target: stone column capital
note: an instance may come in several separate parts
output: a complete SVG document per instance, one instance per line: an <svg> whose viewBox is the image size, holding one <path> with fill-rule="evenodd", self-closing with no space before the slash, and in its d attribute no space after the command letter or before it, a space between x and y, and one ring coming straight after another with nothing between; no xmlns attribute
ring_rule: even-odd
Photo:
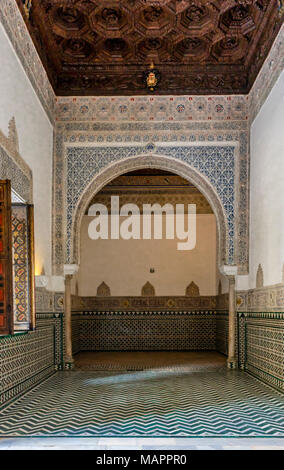
<svg viewBox="0 0 284 470"><path fill-rule="evenodd" d="M237 276L238 268L237 266L233 265L224 265L220 267L220 272L225 276L230 279L230 278L234 278Z"/></svg>
<svg viewBox="0 0 284 470"><path fill-rule="evenodd" d="M64 267L64 276L70 275L71 276L72 276L78 272L79 266L75 264L65 264Z"/></svg>

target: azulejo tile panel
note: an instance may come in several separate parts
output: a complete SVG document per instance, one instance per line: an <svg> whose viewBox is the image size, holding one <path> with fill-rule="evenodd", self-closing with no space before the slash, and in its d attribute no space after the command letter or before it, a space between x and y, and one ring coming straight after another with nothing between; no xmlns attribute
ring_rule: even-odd
<svg viewBox="0 0 284 470"><path fill-rule="evenodd" d="M284 391L284 313L276 312L251 312L241 313L238 314L239 360L239 364L240 368L245 370L272 386L281 391Z"/></svg>
<svg viewBox="0 0 284 470"><path fill-rule="evenodd" d="M36 331L17 335L0 337L0 372L1 376L0 393L0 404L3 405L22 394L42 381L59 369L63 368L64 359L63 352L63 319L62 314L56 313L43 313L37 315L37 327Z"/></svg>
<svg viewBox="0 0 284 470"><path fill-rule="evenodd" d="M73 333L74 346L77 351L135 351L168 350L216 350L216 312L209 311L203 312L138 312L88 312L73 314L73 320L74 330L77 329L77 333Z"/></svg>
<svg viewBox="0 0 284 470"><path fill-rule="evenodd" d="M216 350L221 353L225 355L227 355L228 351L228 331L229 325L228 318L228 314L222 313L220 313L216 318Z"/></svg>

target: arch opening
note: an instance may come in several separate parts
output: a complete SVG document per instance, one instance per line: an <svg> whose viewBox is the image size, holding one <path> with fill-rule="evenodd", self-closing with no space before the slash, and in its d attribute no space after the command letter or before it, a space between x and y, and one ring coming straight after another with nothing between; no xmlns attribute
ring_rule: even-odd
<svg viewBox="0 0 284 470"><path fill-rule="evenodd" d="M70 251L71 255L69 263L80 265L80 231L82 219L91 200L100 190L114 179L126 173L147 168L170 172L183 178L195 186L206 199L210 205L216 217L217 229L217 261L219 269L225 264L228 264L228 252L229 240L227 220L224 208L220 199L216 191L207 179L196 170L188 164L172 158L158 155L132 157L112 164L97 174L85 190L80 199L73 214L70 245Z"/></svg>
<svg viewBox="0 0 284 470"><path fill-rule="evenodd" d="M79 271L75 283L79 282L79 291L73 290L72 306L74 327L73 340L73 351L76 356L75 362L84 368L90 359L84 355L88 350L96 354L100 351L108 352L115 351L192 351L201 350L209 353L209 349L217 353L212 362L220 360L218 351L226 354L226 337L223 344L217 346L218 319L214 314L218 301L218 267L226 262L227 250L227 241L226 220L222 205L214 190L201 174L187 165L179 162L175 165L167 159L152 156L135 158L111 166L96 176L83 195L77 207L73 237L73 263L79 264ZM205 209L202 215L197 207L197 232L202 241L198 240L199 246L193 258L184 253L177 261L171 248L163 246L164 240L156 240L156 247L152 249L151 256L147 256L145 245L137 250L137 243L145 240L122 241L118 240L99 240L88 242L88 210L95 203L104 204L109 207L109 199L111 195L116 193L119 179L123 187L123 178L138 177L142 174L147 179L146 173L168 179L177 178L183 182L185 188L201 198L205 205ZM123 203L135 203L139 206L141 200L134 198L128 186L128 200L122 200L119 210ZM138 274L134 270L141 267L143 263L148 267ZM109 359L117 361L117 367L122 366L115 354ZM176 275L168 282L168 276L171 269ZM80 323L80 340L77 334L78 328L76 321ZM163 279L159 279L159 274L167 272ZM94 368L100 366L90 358ZM162 198L160 202L174 202ZM142 263L135 263L135 255ZM130 245L121 249L123 242ZM159 263L158 276L155 268ZM209 250L207 241L212 241ZM128 254L130 258L128 265L126 261ZM163 323L158 319L163 315ZM168 264L162 263L167 258ZM110 361L106 358L105 366ZM153 198L149 203L154 204ZM180 187L176 191L179 195ZM120 251L124 251L122 257Z"/></svg>

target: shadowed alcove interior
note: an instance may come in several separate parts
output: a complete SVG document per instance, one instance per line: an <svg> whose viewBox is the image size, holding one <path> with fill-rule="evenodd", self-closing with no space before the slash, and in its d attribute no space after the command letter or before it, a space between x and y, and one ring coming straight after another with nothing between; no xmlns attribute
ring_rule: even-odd
<svg viewBox="0 0 284 470"><path fill-rule="evenodd" d="M89 200L80 228L80 267L72 281L73 337L73 346L77 367L98 367L107 366L110 358L104 356L98 366L97 356L87 352L134 351L179 351L208 350L213 351L217 349L217 333L221 324L215 316L218 299L222 295L219 286L221 280L217 258L217 230L216 217L207 199L191 182L169 171L152 168L144 168L122 174L109 182ZM158 240L154 235L156 220L151 219L151 239L143 239L143 209L146 204L164 206L169 203L174 209L175 217L177 204L182 204L185 216L183 227L191 238L193 232L187 217L190 205L194 205L196 212L196 244L188 250L179 250L177 228L172 239L166 238L166 212L161 217L161 233ZM135 204L139 210L140 239L117 239L111 239L111 217L107 223L107 239L91 239L89 232L90 223L95 219L89 212L95 203L105 206L109 215L118 215L125 204ZM120 199L115 213L111 212L113 196ZM225 353L227 348L225 333L219 350ZM127 217L119 215L120 229Z"/></svg>
<svg viewBox="0 0 284 470"><path fill-rule="evenodd" d="M80 267L77 277L78 295L91 297L97 295L97 291L103 282L107 285L112 296L140 296L144 285L147 281L154 286L156 295L160 296L171 295L176 296L185 294L187 286L193 281L197 284L202 295L216 295L216 225L215 216L208 202L198 189L190 183L179 176L169 172L153 169L146 169L131 172L114 179L93 197L83 218L81 227L80 248ZM162 217L162 227L163 231L161 239L153 239L153 232L154 224L152 220L152 240L143 240L143 204L161 204L170 204L175 208L177 204L183 204L187 215L188 204L195 204L197 215L197 244L193 250L179 250L177 246L179 241L175 234L174 239L170 240L165 238L165 212ZM94 204L105 204L110 215L111 209L111 197L119 197L120 209L125 204L136 204L140 211L139 223L141 230L141 239L123 240L120 236L120 240L92 240L88 234L88 228L92 218L87 215L90 207ZM120 217L121 223L126 217ZM110 238L110 226L108 232Z"/></svg>

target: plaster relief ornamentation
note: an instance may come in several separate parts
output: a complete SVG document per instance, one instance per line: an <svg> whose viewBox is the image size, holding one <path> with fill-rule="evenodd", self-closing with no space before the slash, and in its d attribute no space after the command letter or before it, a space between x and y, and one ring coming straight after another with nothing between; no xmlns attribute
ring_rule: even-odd
<svg viewBox="0 0 284 470"><path fill-rule="evenodd" d="M187 296L193 297L197 297L201 295L200 294L199 288L193 281L187 286L185 294Z"/></svg>
<svg viewBox="0 0 284 470"><path fill-rule="evenodd" d="M219 194L226 207L227 213L231 212L228 221L232 238L234 227L239 235L239 245L236 251L233 238L226 249L230 250L230 256L237 256L240 273L247 273L248 259L248 168L247 154L248 150L246 123L243 129L243 121L226 123L208 122L196 123L168 123L164 122L154 123L104 123L102 130L93 131L88 136L88 129L95 127L99 129L98 124L78 122L58 123L56 137L54 172L54 195L54 247L53 256L55 272L60 274L62 265L66 259L66 241L67 241L67 257L78 256L76 245L78 241L77 224L75 219L75 239L71 242L72 227L74 210L83 210L83 205L88 203L101 188L110 181L124 172L150 167L164 169L184 177L198 188L207 199L216 214L216 207L221 203L212 201L217 198L208 192L205 181L210 181L210 186L216 187L216 178L218 174L206 166L206 160L215 148L214 159L221 158L220 165L231 165L231 170L219 175L223 180L217 185ZM236 170L239 175L239 185L232 186ZM61 237L66 231L63 225L67 220L67 240ZM222 193L227 178L231 179L226 190ZM174 147L168 145L168 142L176 142ZM125 146L129 141L136 144L129 146ZM201 142L202 146L198 148L195 142ZM225 222L223 236L227 231ZM199 170L199 177L195 172L195 168ZM205 174L201 178L200 169ZM116 135L115 129L121 129ZM140 145L146 141L151 143ZM228 159L221 157L226 154ZM66 179L66 170L69 175ZM67 210L64 215L64 206ZM227 144L221 145L225 140ZM89 189L85 189L89 183ZM196 158L199 152L200 157Z"/></svg>
<svg viewBox="0 0 284 470"><path fill-rule="evenodd" d="M0 5L0 19L23 67L39 99L49 118L52 124L54 122L55 100L55 95L41 60L39 57L30 35L25 24L25 22L18 8L16 1L6 0L1 0Z"/></svg>
<svg viewBox="0 0 284 470"><path fill-rule="evenodd" d="M177 204L184 204L184 213L188 214L188 204L195 204L197 214L206 214L213 213L212 209L204 196L191 184L177 175L170 174L160 175L154 170L142 170L147 175L136 175L130 174L116 178L103 188L91 201L86 211L87 215L90 207L94 204L101 204L105 205L110 213L111 209L111 196L119 196L119 212L124 204L135 203L138 207L141 213L143 213L143 204L153 204L157 203L162 206L166 203L172 204L175 208Z"/></svg>
<svg viewBox="0 0 284 470"><path fill-rule="evenodd" d="M237 298L240 300L237 304L237 310L241 312L268 312L272 315L274 314L270 312L284 312L284 283L276 284L276 285L253 289L246 291L237 291Z"/></svg>
<svg viewBox="0 0 284 470"><path fill-rule="evenodd" d="M90 297L80 297L72 296L72 312L83 312L87 314L91 312L95 315L103 315L107 312L126 312L136 317L135 312L143 312L149 316L154 315L160 316L164 312L179 312L184 315L191 313L203 311L208 311L212 310L212 316L216 310L228 310L228 299L221 307L217 306L217 300L216 296L200 296L196 297L180 296L159 296L155 295L145 296L117 297L115 296L105 297L100 297L96 296Z"/></svg>
<svg viewBox="0 0 284 470"><path fill-rule="evenodd" d="M254 120L261 108L272 89L284 67L284 24L283 24L264 63L248 96L249 98L249 119L251 123Z"/></svg>
<svg viewBox="0 0 284 470"><path fill-rule="evenodd" d="M81 159L84 166L85 182L89 181L88 160L95 162L91 166L92 178L96 178L97 183L103 184L102 164L107 171L105 184L121 173L107 166L116 165L122 169L132 171L130 160L126 163L126 159L131 157L134 165L134 158L139 157L140 162L154 167L156 158L157 149L160 155L163 147L165 151L163 166L180 175L178 158L186 162L185 150L179 148L195 146L200 142L202 146L213 145L235 146L234 159L234 218L231 214L228 221L231 228L235 225L235 234L239 245L233 248L240 275L248 272L248 223L249 219L248 196L249 187L248 176L248 151L247 98L242 96L219 96L201 97L196 96L138 97L130 97L58 98L57 109L56 142L54 158L54 220L53 225L54 235L53 258L54 272L60 274L62 265L66 260L66 240L63 236L66 230L67 221L69 233L73 230L70 215L66 216L66 209L69 214L88 197L92 198L101 187L94 182L93 186L83 193L82 199L66 183L66 160L70 160L73 153L73 165L78 164ZM68 256L77 256L76 249L68 234L67 239ZM211 200L206 189L203 194L209 201L214 211ZM81 187L81 170L75 177ZM199 170L199 161L195 159L195 168ZM190 169L187 178L192 183ZM232 256L232 247L235 243L232 239L230 248ZM69 202L65 199L69 190ZM211 180L211 184L216 187L216 182ZM229 211L232 201L226 206ZM91 158L91 147L95 147ZM76 152L81 157L75 158ZM130 155L130 147L134 148ZM72 208L70 212L72 198Z"/></svg>
<svg viewBox="0 0 284 470"><path fill-rule="evenodd" d="M246 120L248 115L247 101L247 97L242 95L228 96L224 95L214 96L177 96L172 95L163 97L156 96L130 97L126 96L114 97L91 97L93 98L79 97L74 98L66 97L57 97L56 116L57 121L94 121L92 126L93 130L99 129L96 123L103 122L108 122L110 131L114 122L125 122L125 130L132 128L134 130L136 121L144 121L145 131L149 124L149 120L158 121L202 121L206 120L221 121Z"/></svg>
<svg viewBox="0 0 284 470"><path fill-rule="evenodd" d="M0 129L0 179L11 179L12 188L21 199L28 203L32 203L33 199L33 183L32 172L31 170L19 153L19 148L18 137L15 120L13 117L9 123L9 134L7 138Z"/></svg>
<svg viewBox="0 0 284 470"><path fill-rule="evenodd" d="M82 198L87 199L86 188L88 188L88 196L90 200L100 187L93 184L102 177L105 182L109 182L110 176L106 176L110 170L113 178L124 171L129 171L149 166L173 171L191 181L207 198L214 211L219 205L222 215L215 214L220 227L220 220L224 218L224 211L226 215L222 235L219 229L219 234L226 237L226 249L229 264L233 264L235 253L234 237L235 229L235 149L234 145L218 146L172 146L155 145L155 154L149 155L149 146L135 146L93 147L77 147L67 148L67 241L66 239L68 264L77 245L77 240L72 244L72 237L74 233L74 228L81 216L81 208L79 218L78 209L83 202ZM213 161L221 168L219 172L209 163ZM117 162L117 174L111 171L115 169L114 162ZM215 198L215 203L211 198Z"/></svg>
<svg viewBox="0 0 284 470"><path fill-rule="evenodd" d="M97 296L100 297L107 297L111 296L111 292L109 286L104 282L103 282L98 286L97 291Z"/></svg>
<svg viewBox="0 0 284 470"><path fill-rule="evenodd" d="M150 297L155 296L155 289L153 285L149 282L148 282L142 287L141 294L142 296L146 297Z"/></svg>

